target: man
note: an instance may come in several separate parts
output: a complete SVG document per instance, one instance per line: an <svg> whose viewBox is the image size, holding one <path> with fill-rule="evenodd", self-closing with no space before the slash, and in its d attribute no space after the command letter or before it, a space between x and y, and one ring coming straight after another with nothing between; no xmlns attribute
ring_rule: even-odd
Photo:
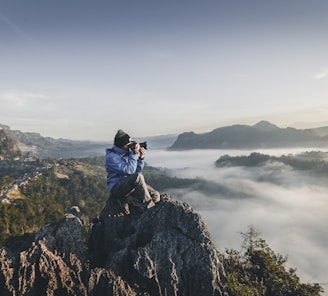
<svg viewBox="0 0 328 296"><path fill-rule="evenodd" d="M129 197L129 203L135 206L142 207L143 210L150 208L160 201L160 194L149 185L145 181L143 174L141 173L144 166L144 159L146 155L146 149L140 146L140 144L132 141L129 135L119 128L114 139L114 144L112 148L106 150L106 155L105 166L107 173L107 184L111 193L111 197L115 198L119 201L124 197ZM130 211L124 206L127 215Z"/></svg>

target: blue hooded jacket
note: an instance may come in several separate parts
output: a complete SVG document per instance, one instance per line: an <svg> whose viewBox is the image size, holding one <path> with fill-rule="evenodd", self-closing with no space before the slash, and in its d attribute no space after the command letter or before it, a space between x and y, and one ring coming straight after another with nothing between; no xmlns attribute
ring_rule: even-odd
<svg viewBox="0 0 328 296"><path fill-rule="evenodd" d="M135 173L141 172L144 166L144 160L139 158L139 154L135 154L131 151L127 151L118 147L114 144L113 147L106 150L105 165L107 173L107 181L108 189L110 190L121 180L126 177Z"/></svg>

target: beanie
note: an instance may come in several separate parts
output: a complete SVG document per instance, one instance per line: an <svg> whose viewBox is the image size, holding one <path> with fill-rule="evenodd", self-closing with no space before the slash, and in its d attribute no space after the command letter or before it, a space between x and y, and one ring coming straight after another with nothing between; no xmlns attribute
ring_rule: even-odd
<svg viewBox="0 0 328 296"><path fill-rule="evenodd" d="M118 147L122 148L122 147L130 142L130 136L126 133L123 130L119 129L116 134L115 137L114 141L114 145L116 145Z"/></svg>

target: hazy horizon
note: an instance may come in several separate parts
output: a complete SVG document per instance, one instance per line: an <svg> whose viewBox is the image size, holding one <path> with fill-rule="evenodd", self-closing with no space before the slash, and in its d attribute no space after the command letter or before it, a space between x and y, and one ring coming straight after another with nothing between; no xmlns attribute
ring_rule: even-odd
<svg viewBox="0 0 328 296"><path fill-rule="evenodd" d="M230 125L218 126L211 128L213 129L199 131L190 129L182 130L178 133L178 131L167 134L160 134L144 136L145 135L133 136L131 135L132 139L144 141L147 141L147 139L152 139L154 144L152 148L159 149L157 148L163 149L162 143L167 144L167 147L171 146L174 142L170 143L164 138L169 138L175 136L177 136L182 133L187 132L194 132L197 134L208 133L218 128L222 128L235 125L239 125L241 123L231 123ZM79 139L67 138L60 136L54 139L59 140L57 139L75 140L80 141L103 142L112 143L115 135L114 133L113 138L108 138L100 140L91 139L87 138ZM46 137L50 137L49 135L40 133L33 130L29 131L17 129L7 124L0 122L0 128L1 125L8 126L12 131L16 130L20 131L24 133L37 133L41 135L39 136ZM324 128L328 127L328 121L326 125L321 125L317 126L317 125L312 126L310 125L301 127L298 129ZM244 125L252 126L262 121L270 122L264 119L263 118L262 120L252 123ZM284 128L277 125L273 122L269 123L276 125L280 128ZM291 125L286 127L292 127ZM302 149L304 148L299 148Z"/></svg>
<svg viewBox="0 0 328 296"><path fill-rule="evenodd" d="M36 132L48 137L100 141L112 139L119 127L135 137L180 133L187 130L202 132L233 124L254 124L263 119L282 127L315 127L328 125L328 40L327 36L328 18L328 2L324 0L312 2L305 0L248 1L240 0L197 1L191 0L169 1L131 0L122 1L106 0L8 1L0 0L0 63L0 122L25 132Z"/></svg>

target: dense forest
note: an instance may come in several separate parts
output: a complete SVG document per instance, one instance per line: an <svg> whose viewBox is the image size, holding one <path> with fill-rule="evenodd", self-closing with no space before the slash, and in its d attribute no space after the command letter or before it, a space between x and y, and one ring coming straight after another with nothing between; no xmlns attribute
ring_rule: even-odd
<svg viewBox="0 0 328 296"><path fill-rule="evenodd" d="M0 162L1 168L1 173L0 192L4 192L5 188L11 185L9 183L18 183L15 196L11 198L9 202L2 202L0 205L0 245L8 244L16 237L32 232L48 223L61 219L66 211L73 205L78 205L85 216L96 216L103 207L108 195L106 184L93 170L93 174L87 174L80 170L70 168L70 166L77 166L77 162L73 161L62 163L54 161L43 161L41 162L28 162L23 168L21 163L13 162L11 166L6 163ZM58 173L65 171L66 175Z"/></svg>
<svg viewBox="0 0 328 296"><path fill-rule="evenodd" d="M106 173L103 167L103 157L94 157L81 159L69 159L21 161L0 161L0 247L5 246L15 247L20 246L34 232L47 224L61 219L69 208L75 205L79 206L87 229L90 219L98 215L104 206L109 195L106 183ZM244 238L243 247L244 253L234 250L228 250L224 253L220 254L227 276L226 288L230 296L257 295L268 295L313 296L320 295L322 288L317 284L302 284L294 269L286 269L287 258L275 253L269 247L264 240L260 238L254 228L250 228L246 234L242 234ZM146 166L144 172L147 182L162 192L165 192L171 188L187 188L191 186L206 186L206 180L182 179L168 176L164 170ZM11 187L16 188L8 200L4 193ZM263 156L253 154L252 158L263 160ZM264 156L265 161L269 160Z"/></svg>
<svg viewBox="0 0 328 296"><path fill-rule="evenodd" d="M75 159L71 159L23 161L0 161L0 196L5 192L7 187L12 187L16 184L17 190L12 190L11 197L9 200L2 197L2 201L0 204L0 246L7 245L15 238L32 232L48 223L59 220L71 207L77 205L80 209L86 221L95 217L100 213L104 206L109 195L106 183L106 173L103 167L103 157L91 157L93 158ZM144 170L144 174L149 184L161 191L171 187L178 188L182 188L192 184L193 180L170 177L158 169L146 166Z"/></svg>

